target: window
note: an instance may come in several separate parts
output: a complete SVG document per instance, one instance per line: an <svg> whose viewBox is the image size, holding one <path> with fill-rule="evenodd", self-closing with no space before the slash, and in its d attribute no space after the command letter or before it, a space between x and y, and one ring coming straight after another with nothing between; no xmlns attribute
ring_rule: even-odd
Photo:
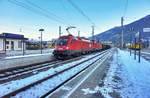
<svg viewBox="0 0 150 98"><path fill-rule="evenodd" d="M18 48L22 48L22 42L20 41L18 41Z"/></svg>
<svg viewBox="0 0 150 98"><path fill-rule="evenodd" d="M68 41L68 39L66 38L61 38L57 40L57 45L60 46L66 46Z"/></svg>
<svg viewBox="0 0 150 98"><path fill-rule="evenodd" d="M9 41L6 41L6 44L9 44Z"/></svg>
<svg viewBox="0 0 150 98"><path fill-rule="evenodd" d="M71 44L74 44L74 40L73 41L72 39Z"/></svg>

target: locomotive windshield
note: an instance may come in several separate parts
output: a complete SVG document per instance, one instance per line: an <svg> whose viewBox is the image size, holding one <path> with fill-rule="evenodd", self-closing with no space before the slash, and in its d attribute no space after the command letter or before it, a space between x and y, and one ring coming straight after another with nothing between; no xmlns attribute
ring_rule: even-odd
<svg viewBox="0 0 150 98"><path fill-rule="evenodd" d="M57 45L60 46L66 46L68 41L68 39L66 38L61 38L57 40Z"/></svg>

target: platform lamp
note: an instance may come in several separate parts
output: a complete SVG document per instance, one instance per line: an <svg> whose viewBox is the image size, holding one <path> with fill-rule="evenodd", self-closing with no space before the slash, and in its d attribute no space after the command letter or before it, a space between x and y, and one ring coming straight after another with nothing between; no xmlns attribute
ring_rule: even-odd
<svg viewBox="0 0 150 98"><path fill-rule="evenodd" d="M39 29L39 30L41 33L41 55L42 53L42 31L43 33L44 29Z"/></svg>

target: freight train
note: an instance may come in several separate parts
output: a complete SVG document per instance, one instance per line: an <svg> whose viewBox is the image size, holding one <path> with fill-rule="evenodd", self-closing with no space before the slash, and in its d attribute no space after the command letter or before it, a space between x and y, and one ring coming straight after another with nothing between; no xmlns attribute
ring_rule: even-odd
<svg viewBox="0 0 150 98"><path fill-rule="evenodd" d="M62 36L58 39L56 43L56 47L53 53L54 54L54 58L55 57L58 59L60 59L71 56L78 56L84 54L90 53L102 50L103 49L104 49L103 47L107 48L111 48L110 47L103 45L100 43L95 42L97 41L92 41L87 39L83 37L76 37L72 35L68 35L66 36Z"/></svg>

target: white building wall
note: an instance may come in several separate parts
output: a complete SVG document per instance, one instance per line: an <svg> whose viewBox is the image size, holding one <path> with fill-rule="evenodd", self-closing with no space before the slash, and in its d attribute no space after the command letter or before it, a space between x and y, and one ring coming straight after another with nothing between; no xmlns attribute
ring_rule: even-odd
<svg viewBox="0 0 150 98"><path fill-rule="evenodd" d="M22 48L23 47L18 47L19 42L18 44L19 41L21 42L21 40L20 40L14 40L14 50L21 50ZM21 46L22 46L22 45L21 44Z"/></svg>
<svg viewBox="0 0 150 98"><path fill-rule="evenodd" d="M15 39L8 39L8 38L5 40L9 42L9 44L6 44L6 50L12 50L12 46L11 42L15 43L14 44L14 50L22 50L23 46L23 43L21 43L21 40ZM3 39L0 38L0 50L3 50ZM26 50L26 45L25 47L26 44L24 42L24 50ZM20 46L19 44L20 41Z"/></svg>
<svg viewBox="0 0 150 98"><path fill-rule="evenodd" d="M14 50L22 50L23 46L23 43L21 43L21 40L15 39L7 39L8 42L9 40L9 46L8 44L9 48L6 50L13 50L11 49L12 45L11 42L15 43L14 44ZM24 51L26 49L25 42L24 44ZM20 46L19 44L20 42ZM6 46L7 48L7 45Z"/></svg>
<svg viewBox="0 0 150 98"><path fill-rule="evenodd" d="M3 50L3 40L4 39L0 38L0 50Z"/></svg>

